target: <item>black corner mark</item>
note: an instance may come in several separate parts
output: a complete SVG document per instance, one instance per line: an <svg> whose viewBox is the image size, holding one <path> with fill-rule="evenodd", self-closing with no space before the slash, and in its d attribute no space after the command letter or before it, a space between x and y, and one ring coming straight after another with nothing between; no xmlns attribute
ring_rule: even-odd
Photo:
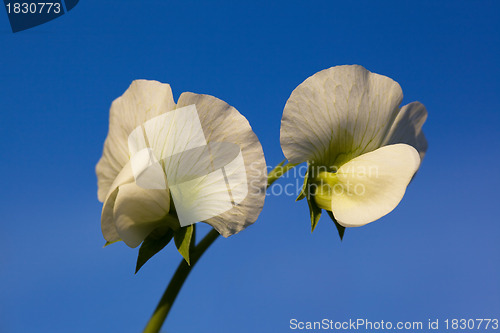
<svg viewBox="0 0 500 333"><path fill-rule="evenodd" d="M65 14L65 10L70 11L78 4L79 0L4 0L5 7L13 33L28 29L45 23L61 16Z"/></svg>

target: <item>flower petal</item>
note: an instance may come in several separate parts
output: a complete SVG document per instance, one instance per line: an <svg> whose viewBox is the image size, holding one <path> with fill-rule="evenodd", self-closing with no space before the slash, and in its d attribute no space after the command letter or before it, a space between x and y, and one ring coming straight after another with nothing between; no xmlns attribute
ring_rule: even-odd
<svg viewBox="0 0 500 333"><path fill-rule="evenodd" d="M165 190L145 189L141 188L135 183L132 183L119 186L113 212L117 232L120 237L128 246L133 248L138 246L148 235L152 231L163 224L161 219L168 214L170 206L170 201L169 192Z"/></svg>
<svg viewBox="0 0 500 333"><path fill-rule="evenodd" d="M188 150L168 157L164 159L165 168L167 175L169 185L174 185L201 177L207 175L228 165L236 159L241 153L239 146L235 144L226 142L218 143L212 142L206 145ZM245 174L244 169L242 174ZM243 176L246 180L246 175Z"/></svg>
<svg viewBox="0 0 500 333"><path fill-rule="evenodd" d="M114 242L120 240L114 221L114 210L115 202L118 191L119 186L130 183L134 182L134 177L131 166L131 164L129 161L123 168L117 176L113 182L110 188L109 192L104 201L101 217L101 227L102 233L105 239L109 242Z"/></svg>
<svg viewBox="0 0 500 333"><path fill-rule="evenodd" d="M156 81L136 80L130 86L124 94L113 102L110 111L110 117L109 132L104 144L103 154L96 167L96 171L98 179L98 198L102 203L110 191L111 185L118 174L128 161L130 156L128 146L128 136L134 129L143 124L148 120L154 117L174 109L175 105L170 86Z"/></svg>
<svg viewBox="0 0 500 333"><path fill-rule="evenodd" d="M418 102L413 102L402 107L384 141L384 145L389 145L399 143L404 143L413 146L419 152L421 161L422 161L428 148L428 144L423 132L422 127L427 118L427 111L424 105Z"/></svg>
<svg viewBox="0 0 500 333"><path fill-rule="evenodd" d="M405 144L396 144L383 147L371 152L362 155L344 164L337 172L338 182L332 189L332 211L339 224L346 227L361 226L374 221L391 212L399 203L403 197L407 186L420 164L419 153L412 147Z"/></svg>
<svg viewBox="0 0 500 333"><path fill-rule="evenodd" d="M212 226L225 237L235 234L254 222L257 218L263 206L267 181L267 171L263 151L260 143L247 120L237 110L221 100L209 95L200 95L186 92L181 95L178 102L178 108L195 104L207 143L232 143L238 145L241 152L234 160L223 168L226 185L233 199L233 206L228 210L204 221ZM222 190L222 186L213 186L213 193L207 193L205 189L199 193L209 194L210 200L216 199ZM221 175L213 175L214 179L220 179ZM202 200L201 194L197 199ZM246 179L241 177L246 174ZM205 188L200 183L200 188ZM208 184L209 179L205 179Z"/></svg>
<svg viewBox="0 0 500 333"><path fill-rule="evenodd" d="M308 78L293 91L285 106L281 126L280 142L285 156L292 163L300 163L306 161L314 162L328 166L339 166L344 162L362 154L376 149L380 147L398 112L403 95L399 84L388 77L372 73L360 65L333 67L319 72Z"/></svg>
<svg viewBox="0 0 500 333"><path fill-rule="evenodd" d="M170 188L181 226L186 226L200 221L204 221L222 214L232 209L235 204L239 203L245 199L247 192L246 175L241 152L236 159L228 165L229 168L232 163L243 169L233 175L238 178L239 184L243 183L245 192L242 197L235 198L233 194L233 189L238 189L238 186L231 186L225 171L226 167L214 171L206 175L170 186Z"/></svg>
<svg viewBox="0 0 500 333"><path fill-rule="evenodd" d="M143 149L151 147L156 159L165 161L165 159L174 155L181 154L189 150L206 145L205 137L201 125L195 105L178 108L151 119L146 122L132 132L128 139L128 145L132 155ZM166 169L169 168L167 164Z"/></svg>
<svg viewBox="0 0 500 333"><path fill-rule="evenodd" d="M166 169L169 186L181 226L186 226L200 221L204 221L222 214L242 202L248 194L247 177L242 153L238 145L232 143L223 142L219 143L210 143L203 147L192 149L170 157L165 164L171 167Z"/></svg>

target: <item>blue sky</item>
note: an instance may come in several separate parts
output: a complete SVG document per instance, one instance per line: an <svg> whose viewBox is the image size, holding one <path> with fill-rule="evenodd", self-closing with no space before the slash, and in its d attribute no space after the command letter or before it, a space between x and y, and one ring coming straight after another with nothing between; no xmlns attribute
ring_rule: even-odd
<svg viewBox="0 0 500 333"><path fill-rule="evenodd" d="M279 144L279 128L283 107L292 90L310 75L331 66L355 63L399 81L405 95L403 104L417 100L425 104L430 114L424 129L430 147L421 169L398 208L381 220L361 228L348 229L341 244L332 223L325 216L311 235L306 203L284 196L269 196L258 222L236 236L217 240L192 272L163 329L168 332L289 332L289 319L312 321L328 318L338 320L365 318L375 321L425 321L437 318L500 318L500 226L498 222L500 91L500 4L495 1L292 1L263 2L129 1L111 2L82 0L71 12L51 22L13 35L6 14L0 14L0 133L2 187L0 205L0 332L138 332L143 328L181 257L171 245L145 265L139 274L133 275L138 251L120 243L103 249L95 170L107 132L109 107L112 100L121 95L135 78L154 79L171 84L176 99L184 91L215 95L237 108L250 121L263 146L269 166L284 159Z"/></svg>

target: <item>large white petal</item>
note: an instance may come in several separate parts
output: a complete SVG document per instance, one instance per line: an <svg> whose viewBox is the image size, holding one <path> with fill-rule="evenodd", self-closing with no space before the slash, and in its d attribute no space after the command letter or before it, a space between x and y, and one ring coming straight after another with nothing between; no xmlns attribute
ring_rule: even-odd
<svg viewBox="0 0 500 333"><path fill-rule="evenodd" d="M175 185L171 185L170 188L176 210L181 226L193 224L200 221L204 221L230 210L233 206L230 194L222 169L220 169L206 175L184 182Z"/></svg>
<svg viewBox="0 0 500 333"><path fill-rule="evenodd" d="M117 232L121 239L130 247L137 247L147 236L151 232L156 228L164 224L161 220L169 212L170 202L169 192L165 190L145 189L141 188L135 183L132 183L119 186L113 211L115 224Z"/></svg>
<svg viewBox="0 0 500 333"><path fill-rule="evenodd" d="M201 125L196 108L194 105L178 108L151 119L146 122L140 127L133 131L129 139L129 149L133 153L150 146L155 156L159 160L165 160L165 158L182 153L188 150L206 145L206 140Z"/></svg>
<svg viewBox="0 0 500 333"><path fill-rule="evenodd" d="M405 144L396 144L383 147L360 156L343 165L337 172L338 182L332 189L332 212L339 223L346 227L352 227L361 226L374 221L391 212L399 203L403 197L407 186L420 164L419 153L412 147Z"/></svg>
<svg viewBox="0 0 500 333"><path fill-rule="evenodd" d="M347 161L366 152L372 151L380 147L398 112L403 95L399 84L388 77L372 73L361 66L356 65L346 66L334 67L321 71L308 78L293 91L285 106L281 126L280 142L285 156L292 163L300 163L306 161L311 161L328 166L338 166Z"/></svg>
<svg viewBox="0 0 500 333"><path fill-rule="evenodd" d="M174 109L175 105L170 86L156 81L136 80L130 86L123 95L115 100L112 104L110 112L109 129L108 135L104 144L103 154L96 167L96 171L98 179L98 198L102 203L110 191L111 185L118 174L129 160L130 156L128 145L128 137L131 132L139 126L143 125L147 120L167 112Z"/></svg>
<svg viewBox="0 0 500 333"><path fill-rule="evenodd" d="M165 175L171 181L175 179L176 169L181 168L181 172L195 164L192 157L187 163L180 164L185 156L191 154L196 156L199 150L206 147L206 142L197 111L194 104L186 107L173 110L152 118L132 131L128 138L128 147L131 155L132 167L137 184L143 188L154 189L166 189Z"/></svg>
<svg viewBox="0 0 500 333"><path fill-rule="evenodd" d="M402 107L384 141L383 145L389 145L399 143L404 143L413 146L419 153L422 161L429 146L422 130L422 127L427 118L427 111L424 105L418 102L413 102Z"/></svg>
<svg viewBox="0 0 500 333"><path fill-rule="evenodd" d="M191 149L185 151L168 157L163 160L164 162L169 185L174 185L207 175L232 163L241 153L239 146L235 144L226 142L221 142L217 143L211 142L209 144ZM243 169L243 178L246 179L245 171Z"/></svg>
<svg viewBox="0 0 500 333"><path fill-rule="evenodd" d="M218 216L239 204L245 199L248 193L247 177L242 153L237 144L223 142L221 143L210 143L203 147L192 149L170 157L165 164L171 166L167 170L167 175L169 186L181 226L185 226L191 224Z"/></svg>
<svg viewBox="0 0 500 333"><path fill-rule="evenodd" d="M241 152L233 161L224 167L226 190L223 189L222 182L217 183L221 186L210 187L210 193L206 192L207 186L199 186L205 189L200 192L207 196L207 200L214 200L219 196L225 204L228 197L222 196L221 192L228 192L232 197L233 206L228 210L204 221L211 225L225 237L235 234L254 222L257 218L263 206L267 181L267 173L265 160L261 145L247 120L234 108L223 101L212 96L189 93L184 93L179 97L178 108L194 104L196 106L203 131L208 144L215 143L229 143L236 144ZM221 175L213 175L214 179L221 180ZM203 196L199 195L196 200L203 200ZM241 178L246 175L246 179ZM205 179L208 184L209 179ZM221 211L224 207L219 207Z"/></svg>

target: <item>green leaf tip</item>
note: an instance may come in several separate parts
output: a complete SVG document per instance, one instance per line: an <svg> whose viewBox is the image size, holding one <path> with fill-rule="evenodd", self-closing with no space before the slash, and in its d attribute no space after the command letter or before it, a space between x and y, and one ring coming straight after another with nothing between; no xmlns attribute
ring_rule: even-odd
<svg viewBox="0 0 500 333"><path fill-rule="evenodd" d="M188 225L190 226L183 227L174 232L174 238L175 244L179 252L186 261L189 266L190 264L190 252L192 239L194 231L194 225Z"/></svg>
<svg viewBox="0 0 500 333"><path fill-rule="evenodd" d="M141 245L138 256L136 265L135 274L139 271L142 266L152 257L157 253L163 249L171 240L174 233L172 229L168 228L168 229L163 228L161 229L156 229L148 235Z"/></svg>
<svg viewBox="0 0 500 333"><path fill-rule="evenodd" d="M316 227L318 223L322 213L322 209L317 206L313 199L307 199L310 213L311 225L311 233L313 232Z"/></svg>
<svg viewBox="0 0 500 333"><path fill-rule="evenodd" d="M318 223L322 213L322 209L318 206L314 200L314 193L311 193L311 188L309 184L311 180L309 176L310 170L310 166L304 177L304 183L300 193L296 200L297 201L301 200L306 198L308 204L311 222L311 233L314 231Z"/></svg>
<svg viewBox="0 0 500 333"><path fill-rule="evenodd" d="M343 238L345 231L346 227L343 226L338 223L333 214L331 211L327 211L327 212L329 216L335 224L336 227L341 241L343 240Z"/></svg>
<svg viewBox="0 0 500 333"><path fill-rule="evenodd" d="M122 241L121 239L117 239L119 240L110 241L106 241L106 242L103 246L104 249L106 247L117 242Z"/></svg>

